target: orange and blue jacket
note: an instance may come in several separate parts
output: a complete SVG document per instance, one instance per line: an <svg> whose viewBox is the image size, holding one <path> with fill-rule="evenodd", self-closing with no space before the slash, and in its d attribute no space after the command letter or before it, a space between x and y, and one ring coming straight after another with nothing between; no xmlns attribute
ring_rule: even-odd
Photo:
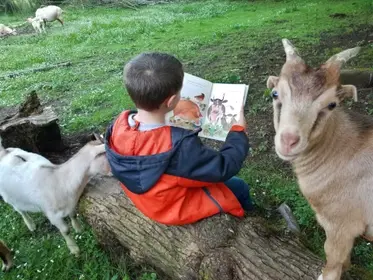
<svg viewBox="0 0 373 280"><path fill-rule="evenodd" d="M203 145L197 134L201 129L193 131L171 126L165 126L145 131L138 130L138 123L131 127L128 122L129 113L137 113L134 111L124 111L119 116L108 128L105 135L105 141L107 156L113 174L120 182L122 189L138 209L146 216L160 223L168 225L181 225L195 222L204 218L223 212L240 217L244 216L244 211L234 193L223 183L238 173L248 153L249 147L248 138L242 126L234 125L228 134L225 142L219 152Z"/></svg>

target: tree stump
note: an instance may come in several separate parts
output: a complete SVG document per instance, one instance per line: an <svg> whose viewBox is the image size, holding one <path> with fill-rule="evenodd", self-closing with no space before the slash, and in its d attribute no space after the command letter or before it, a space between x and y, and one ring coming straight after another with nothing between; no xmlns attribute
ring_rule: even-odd
<svg viewBox="0 0 373 280"><path fill-rule="evenodd" d="M211 217L191 225L181 226L168 226L157 223L149 219L138 211L120 188L118 181L111 177L105 177L92 180L85 192L80 203L80 211L92 227L104 249L118 255L126 251L135 262L139 264L148 263L173 280L195 280L199 279L220 280L289 280L294 279L315 280L320 273L323 262L308 250L295 238L279 237L267 228L268 221L254 216L241 219L224 214Z"/></svg>
<svg viewBox="0 0 373 280"><path fill-rule="evenodd" d="M7 108L0 110L0 134L2 141L3 147L17 147L27 151L41 154L52 151L57 152L62 151L65 147L62 141L61 135L58 123L58 117L52 109L51 107L42 107L39 99L35 91L31 91L28 95L24 103L19 106L19 108L12 109Z"/></svg>

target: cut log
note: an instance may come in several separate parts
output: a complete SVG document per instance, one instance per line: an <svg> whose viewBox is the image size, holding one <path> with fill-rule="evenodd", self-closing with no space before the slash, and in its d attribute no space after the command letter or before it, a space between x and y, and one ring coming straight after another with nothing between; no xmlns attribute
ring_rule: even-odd
<svg viewBox="0 0 373 280"><path fill-rule="evenodd" d="M350 69L345 69L341 71L341 74L340 79L342 84L350 84L355 85L358 89L371 88L373 87L373 71L364 70Z"/></svg>
<svg viewBox="0 0 373 280"><path fill-rule="evenodd" d="M111 177L92 179L80 202L80 212L92 227L104 249L115 254L129 253L134 262L140 264L149 264L156 268L160 273L166 275L173 280L179 279L186 280L202 279L217 280L279 280L301 279L306 280L315 280L320 273L323 262L302 245L296 238L289 238L278 236L268 229L268 221L256 216L246 217L242 219L236 218L226 214L213 216L191 225L181 226L166 226L152 221L139 212L121 190L117 181Z"/></svg>
<svg viewBox="0 0 373 280"><path fill-rule="evenodd" d="M17 147L28 151L42 154L46 152L55 152L62 151L65 147L62 141L61 135L58 123L58 117L50 106L43 108L35 91L33 91L28 94L24 103L19 106L19 108L5 108L0 111L0 134L2 141L2 145L5 147Z"/></svg>

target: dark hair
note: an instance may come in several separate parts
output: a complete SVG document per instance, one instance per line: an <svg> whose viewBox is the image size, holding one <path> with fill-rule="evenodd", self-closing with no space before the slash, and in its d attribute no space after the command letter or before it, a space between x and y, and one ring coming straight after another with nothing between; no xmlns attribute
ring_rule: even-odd
<svg viewBox="0 0 373 280"><path fill-rule="evenodd" d="M143 53L130 60L124 67L124 84L132 100L135 104L137 108L149 111L159 109L160 105L169 97L177 93L182 88L184 73L181 62L173 56L165 53L156 53Z"/></svg>

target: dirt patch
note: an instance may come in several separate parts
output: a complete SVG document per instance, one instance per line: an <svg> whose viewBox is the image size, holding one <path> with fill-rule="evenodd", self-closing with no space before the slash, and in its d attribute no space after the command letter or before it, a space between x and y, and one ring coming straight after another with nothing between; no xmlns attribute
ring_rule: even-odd
<svg viewBox="0 0 373 280"><path fill-rule="evenodd" d="M342 30L337 34L334 32L324 32L320 34L320 44L318 48L325 53L326 50L334 50L350 48L358 46L365 47L369 45L369 41L373 40L373 25L369 24L366 25L352 26L347 29ZM359 67L371 67L371 60L366 61L362 61L360 53L359 55L350 62L355 64L359 61Z"/></svg>
<svg viewBox="0 0 373 280"><path fill-rule="evenodd" d="M336 13L329 15L329 16L333 18L342 19L348 17L348 15L343 13Z"/></svg>

